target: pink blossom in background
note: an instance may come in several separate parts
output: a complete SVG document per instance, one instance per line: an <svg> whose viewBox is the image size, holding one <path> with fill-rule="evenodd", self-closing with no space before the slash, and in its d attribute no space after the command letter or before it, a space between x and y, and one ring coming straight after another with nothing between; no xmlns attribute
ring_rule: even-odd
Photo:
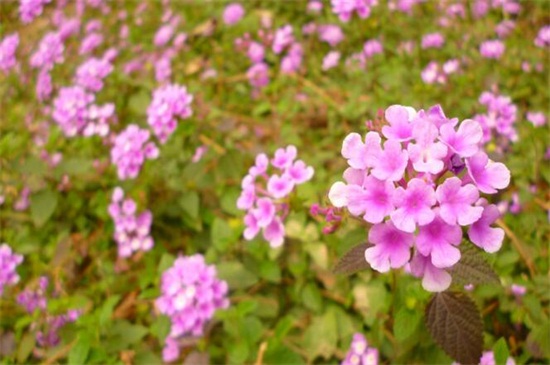
<svg viewBox="0 0 550 365"><path fill-rule="evenodd" d="M43 11L43 7L52 0L19 0L19 13L21 21L26 24L30 23L37 17L41 15Z"/></svg>
<svg viewBox="0 0 550 365"><path fill-rule="evenodd" d="M424 83L428 84L432 84L436 83L441 84L446 84L447 78L440 65L436 61L432 61L425 67L421 73L421 77Z"/></svg>
<svg viewBox="0 0 550 365"><path fill-rule="evenodd" d="M267 86L269 83L269 67L264 62L260 62L252 65L247 72L247 77L250 83L253 87L258 89Z"/></svg>
<svg viewBox="0 0 550 365"><path fill-rule="evenodd" d="M376 39L372 39L365 42L363 46L363 54L364 54L366 58L370 58L377 54L382 54L383 52L383 47L380 41Z"/></svg>
<svg viewBox="0 0 550 365"><path fill-rule="evenodd" d="M550 25L546 25L541 28L538 33L536 39L535 37L534 43L537 47L544 48L550 47Z"/></svg>
<svg viewBox="0 0 550 365"><path fill-rule="evenodd" d="M12 286L18 283L20 279L19 275L17 274L16 269L23 261L23 256L18 254L14 253L11 247L5 243L0 245L0 298L3 294L4 288L8 286Z"/></svg>
<svg viewBox="0 0 550 365"><path fill-rule="evenodd" d="M12 34L7 36L0 41L0 68L4 73L8 73L9 70L13 68L17 65L16 53L19 43L19 36L16 32Z"/></svg>
<svg viewBox="0 0 550 365"><path fill-rule="evenodd" d="M322 11L323 7L323 3L321 1L315 0L310 0L307 5L307 12L310 13L314 14L318 14Z"/></svg>
<svg viewBox="0 0 550 365"><path fill-rule="evenodd" d="M283 52L283 50L289 46L294 43L293 27L288 24L278 29L275 33L275 36L273 42L272 49L275 54L279 54Z"/></svg>
<svg viewBox="0 0 550 365"><path fill-rule="evenodd" d="M243 17L245 13L245 11L242 5L238 3L232 3L228 5L227 5L223 13L223 20L226 25L233 25L239 22Z"/></svg>
<svg viewBox="0 0 550 365"><path fill-rule="evenodd" d="M479 50L482 57L492 59L500 59L503 54L505 50L505 46L503 42L497 39L495 40L489 40L482 43Z"/></svg>
<svg viewBox="0 0 550 365"><path fill-rule="evenodd" d="M526 115L526 119L534 125L532 126L539 127L544 126L546 123L546 117L544 113L542 112L527 112Z"/></svg>
<svg viewBox="0 0 550 365"><path fill-rule="evenodd" d="M160 313L169 317L170 321L170 330L166 340L163 352L163 361L170 362L177 360L180 354L179 338L190 336L203 336L207 325L213 317L216 311L227 308L230 304L227 298L228 286L225 281L218 279L215 266L206 264L204 257L200 253L190 256L181 256L176 259L173 265L162 274L160 288L161 294L155 301L155 305Z"/></svg>
<svg viewBox="0 0 550 365"><path fill-rule="evenodd" d="M118 256L124 258L130 256L138 251L150 251L154 245L154 241L150 234L151 226L153 219L152 213L148 210L143 211L138 215L135 201L130 198L123 199L125 194L121 187L117 187L113 192L108 211L115 224L115 231L113 235L118 247Z"/></svg>
<svg viewBox="0 0 550 365"><path fill-rule="evenodd" d="M177 118L186 119L192 115L192 110L190 106L193 100L193 96L187 92L186 87L174 84L160 87L153 92L153 99L147 110L147 121L161 144L164 144L174 132L177 126Z"/></svg>
<svg viewBox="0 0 550 365"><path fill-rule="evenodd" d="M344 359L341 363L341 365L378 365L379 361L379 356L378 349L369 346L367 341L364 335L360 333L355 333L351 342L350 347Z"/></svg>
<svg viewBox="0 0 550 365"><path fill-rule="evenodd" d="M79 66L76 71L75 84L81 86L89 91L96 92L100 91L103 87L103 81L113 70L113 65L105 58L98 58L92 57Z"/></svg>
<svg viewBox="0 0 550 365"><path fill-rule="evenodd" d="M55 63L61 63L65 60L63 55L65 48L59 33L55 32L48 32L41 40L37 50L31 55L30 62L31 67L36 68L52 69Z"/></svg>
<svg viewBox="0 0 550 365"><path fill-rule="evenodd" d="M271 160L263 153L256 156L255 163L249 170L248 174L243 179L241 183L242 192L237 201L237 209L248 211L244 218L245 227L244 236L245 240L251 240L262 231L264 239L268 241L273 248L281 246L284 242L285 231L283 221L288 213L288 206L284 199L299 185L308 181L313 177L314 171L312 167L307 165L301 160L296 160L297 150L295 146L292 145L278 149Z"/></svg>
<svg viewBox="0 0 550 365"><path fill-rule="evenodd" d="M369 131L363 139L358 133L350 133L342 143L342 155L350 166L343 174L344 182L340 181L333 184L328 194L329 199L335 208L347 208L350 214L374 225L370 228L368 239L372 246L365 250L365 259L374 270L384 272L409 265L412 273L422 278L423 287L430 291L443 291L449 287L452 279L446 270L456 264L462 258L458 247L466 230L472 242L488 252L495 252L500 248L504 235L501 229L492 227L500 214L494 205L481 204L480 193L493 194L509 185L511 172L502 164L493 162L481 151L483 131L478 121L466 119L460 123L457 118L447 118L440 106L435 106L426 111L392 104L384 113L388 124L382 127L383 140L379 132ZM411 247L415 253L411 262Z"/></svg>
<svg viewBox="0 0 550 365"><path fill-rule="evenodd" d="M434 48L441 48L445 42L444 36L440 34L442 33L431 33L423 36L421 44L421 48L423 49Z"/></svg>
<svg viewBox="0 0 550 365"><path fill-rule="evenodd" d="M142 166L146 159L154 159L158 157L159 153L158 149L154 143L149 141L150 131L143 129L134 124L130 124L120 133L116 137L113 145L111 149L111 161L117 168L117 175L120 180L132 179L136 178L140 171Z"/></svg>
<svg viewBox="0 0 550 365"><path fill-rule="evenodd" d="M344 22L348 22L351 18L354 13L355 13L362 19L369 17L371 12L371 7L372 7L378 4L378 0L331 0L332 10L334 14L338 15L339 19Z"/></svg>
<svg viewBox="0 0 550 365"><path fill-rule="evenodd" d="M509 20L504 20L496 26L495 31L496 32L498 37L502 39L506 38L514 29L516 25L517 24L513 21Z"/></svg>
<svg viewBox="0 0 550 365"><path fill-rule="evenodd" d="M317 29L319 35L319 39L327 43L333 47L340 43L344 38L344 34L342 30L339 26L331 24L326 25L320 25Z"/></svg>
<svg viewBox="0 0 550 365"><path fill-rule="evenodd" d="M153 42L155 46L160 47L164 46L169 42L173 35L175 30L173 25L171 24L165 24L159 28L155 34Z"/></svg>
<svg viewBox="0 0 550 365"><path fill-rule="evenodd" d="M497 365L497 363L495 359L493 351L485 351L483 353L479 363L479 365ZM516 365L515 361L510 356L506 361L505 365Z"/></svg>
<svg viewBox="0 0 550 365"><path fill-rule="evenodd" d="M513 295L517 296L515 297L520 297L524 296L527 292L527 288L524 286L516 284L512 284L510 288L511 291Z"/></svg>
<svg viewBox="0 0 550 365"><path fill-rule="evenodd" d="M290 47L286 55L282 58L281 63L281 72L287 74L295 72L298 70L302 63L303 57L303 49L300 43L293 43Z"/></svg>
<svg viewBox="0 0 550 365"><path fill-rule="evenodd" d="M53 111L52 116L54 120L62 130L65 136L70 137L74 137L82 131L86 125L87 119L88 105L92 103L95 99L95 95L88 92L80 86L73 86L71 87L64 87L60 89L58 95L53 102Z"/></svg>
<svg viewBox="0 0 550 365"><path fill-rule="evenodd" d="M326 71L337 66L339 62L341 56L340 52L336 51L331 51L323 58L322 67L322 71Z"/></svg>
<svg viewBox="0 0 550 365"><path fill-rule="evenodd" d="M92 52L103 43L104 39L103 35L99 33L95 32L91 32L93 33L90 33L82 40L80 44L79 53L80 55L84 55L88 54Z"/></svg>
<svg viewBox="0 0 550 365"><path fill-rule="evenodd" d="M486 143L493 139L500 139L505 138L500 147L505 147L508 143L517 141L518 137L515 125L517 118L517 106L512 101L510 97L487 91L482 93L479 99L480 104L486 107L486 113L474 115L473 119L479 122L483 130L483 142Z"/></svg>

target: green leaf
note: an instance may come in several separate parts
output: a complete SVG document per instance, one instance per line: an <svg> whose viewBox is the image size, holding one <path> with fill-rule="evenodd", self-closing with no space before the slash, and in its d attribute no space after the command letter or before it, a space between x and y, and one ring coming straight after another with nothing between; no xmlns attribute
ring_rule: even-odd
<svg viewBox="0 0 550 365"><path fill-rule="evenodd" d="M477 364L482 355L483 345L483 326L480 313L474 302L468 296L463 293L457 292L442 292L434 295L426 307L426 324L429 331L435 340L444 351L456 361L464 365L469 364Z"/></svg>
<svg viewBox="0 0 550 365"><path fill-rule="evenodd" d="M309 362L313 361L318 356L322 356L326 361L335 353L338 339L338 328L335 315L333 311L327 311L323 316L314 318L311 325L309 326L304 335L304 347L308 354Z"/></svg>
<svg viewBox="0 0 550 365"><path fill-rule="evenodd" d="M340 258L333 271L338 274L345 274L350 275L357 272L368 269L370 266L367 262L365 258L365 250L372 245L362 243L350 249L344 256Z"/></svg>
<svg viewBox="0 0 550 365"><path fill-rule="evenodd" d="M34 333L29 332L24 334L19 344L19 345L17 353L17 361L20 363L25 363L32 351L35 346L35 337Z"/></svg>
<svg viewBox="0 0 550 365"><path fill-rule="evenodd" d="M108 298L103 304L100 311L99 316L99 322L100 326L104 326L105 325L110 321L114 308L118 302L120 298L120 295L115 295L115 296Z"/></svg>
<svg viewBox="0 0 550 365"><path fill-rule="evenodd" d="M225 251L231 241L232 233L231 227L229 225L226 221L220 218L216 217L213 222L211 229L211 237L214 247L221 251Z"/></svg>
<svg viewBox="0 0 550 365"><path fill-rule="evenodd" d="M315 312L319 312L322 310L323 304L321 293L317 287L314 283L308 283L301 292L301 296L303 303L305 307Z"/></svg>
<svg viewBox="0 0 550 365"><path fill-rule="evenodd" d="M162 254L157 270L159 275L160 275L174 264L175 258L174 256L166 252Z"/></svg>
<svg viewBox="0 0 550 365"><path fill-rule="evenodd" d="M43 190L31 196L31 214L33 221L36 226L40 227L47 222L54 212L57 205L58 197L56 193L52 191L48 190Z"/></svg>
<svg viewBox="0 0 550 365"><path fill-rule="evenodd" d="M305 364L304 359L300 355L296 353L286 346L275 343L273 341L269 341L267 349L264 358L264 364L290 364L294 365Z"/></svg>
<svg viewBox="0 0 550 365"><path fill-rule="evenodd" d="M508 348L508 347L504 338L500 338L495 344L493 347L493 351L496 364L499 365L506 365L507 359L509 358L510 354Z"/></svg>
<svg viewBox="0 0 550 365"><path fill-rule="evenodd" d="M468 243L463 243L463 247L466 244L466 248L462 250L460 261L452 267L449 271L452 277L453 283L461 286L471 284L477 285L482 284L500 284L500 279L489 264L485 261L481 253L472 244Z"/></svg>
<svg viewBox="0 0 550 365"><path fill-rule="evenodd" d="M281 280L281 270L277 262L269 260L261 262L260 269L260 277L270 282L275 283L279 283Z"/></svg>
<svg viewBox="0 0 550 365"><path fill-rule="evenodd" d="M403 341L407 339L415 333L417 329L421 319L419 312L410 310L405 307L401 307L395 316L394 323L393 331L395 338L399 341Z"/></svg>
<svg viewBox="0 0 550 365"><path fill-rule="evenodd" d="M228 347L229 363L232 364L244 364L249 355L249 349L247 341L237 341L236 343L232 344Z"/></svg>
<svg viewBox="0 0 550 365"><path fill-rule="evenodd" d="M242 263L238 262L224 262L217 265L217 269L219 278L226 281L231 289L240 289L249 287L257 282L258 280L257 276L253 273L245 268Z"/></svg>
<svg viewBox="0 0 550 365"><path fill-rule="evenodd" d="M182 197L178 201L185 214L186 214L192 219L197 219L198 217L200 202L198 193L194 191L187 191L189 192L183 193Z"/></svg>
<svg viewBox="0 0 550 365"><path fill-rule="evenodd" d="M71 349L68 356L68 364L85 364L90 350L90 337L85 334L80 334L77 338L75 345Z"/></svg>
<svg viewBox="0 0 550 365"><path fill-rule="evenodd" d="M59 164L57 168L63 173L74 175L78 175L86 173L92 171L92 165L91 161L85 159L77 158L68 158L70 159L65 159Z"/></svg>
<svg viewBox="0 0 550 365"><path fill-rule="evenodd" d="M171 322L168 316L160 315L155 320L151 326L151 333L155 335L161 342L165 339L170 331Z"/></svg>

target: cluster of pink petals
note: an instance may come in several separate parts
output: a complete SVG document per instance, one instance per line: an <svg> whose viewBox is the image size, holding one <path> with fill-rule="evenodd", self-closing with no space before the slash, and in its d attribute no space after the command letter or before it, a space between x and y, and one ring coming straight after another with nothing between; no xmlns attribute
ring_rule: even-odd
<svg viewBox="0 0 550 365"><path fill-rule="evenodd" d="M155 144L149 140L150 136L150 131L140 128L134 124L129 124L122 132L116 136L111 151L111 161L117 168L117 172L119 180L132 179L137 178L142 166L146 159L154 159L158 157L159 151Z"/></svg>
<svg viewBox="0 0 550 365"><path fill-rule="evenodd" d="M447 61L442 65L435 61L430 62L424 69L421 73L421 77L425 84L432 84L436 83L441 84L445 84L447 81L449 75L456 73L459 69L460 65L459 61L455 59L452 59Z"/></svg>
<svg viewBox="0 0 550 365"><path fill-rule="evenodd" d="M424 35L422 39L421 46L422 49L435 48L441 48L443 45L445 41L444 36L439 33L435 32L437 33L432 33Z"/></svg>
<svg viewBox="0 0 550 365"><path fill-rule="evenodd" d="M227 5L223 13L223 20L226 25L233 25L239 22L243 17L245 13L245 11L242 5L238 3L232 3L228 5Z"/></svg>
<svg viewBox="0 0 550 365"><path fill-rule="evenodd" d="M484 42L480 45L480 53L484 58L495 59L500 59L503 54L505 50L505 44L500 40L497 39L493 40L488 40Z"/></svg>
<svg viewBox="0 0 550 365"><path fill-rule="evenodd" d="M341 365L378 365L379 361L379 356L378 349L368 346L368 343L364 335L360 333L355 333L353 337L352 342L344 360L342 361Z"/></svg>
<svg viewBox="0 0 550 365"><path fill-rule="evenodd" d="M113 70L113 66L107 57L99 58L92 57L79 66L76 71L75 84L83 87L92 92L98 92L103 89L103 81Z"/></svg>
<svg viewBox="0 0 550 365"><path fill-rule="evenodd" d="M550 47L550 25L546 25L541 28L538 33L536 39L535 37L534 44L538 47L542 48L546 48Z"/></svg>
<svg viewBox="0 0 550 365"><path fill-rule="evenodd" d="M217 310L227 308L229 304L227 297L228 287L226 282L217 278L216 266L206 264L203 256L199 254L186 257L178 257L172 266L162 274L161 285L161 295L155 302L156 306L160 313L169 316L171 321L171 329L166 341L163 356L164 361L169 362L176 361L180 354L180 346L177 339L187 336L202 336L206 324L210 321Z"/></svg>
<svg viewBox="0 0 550 365"><path fill-rule="evenodd" d="M54 64L64 62L64 53L65 47L63 43L63 40L59 32L48 32L42 39L37 50L31 55L30 62L31 67L50 70L52 69Z"/></svg>
<svg viewBox="0 0 550 365"><path fill-rule="evenodd" d="M527 112L526 115L526 119L530 122L536 127L540 127L545 125L547 120L545 114L542 112Z"/></svg>
<svg viewBox="0 0 550 365"><path fill-rule="evenodd" d="M190 105L193 99L192 95L188 93L186 87L174 84L162 86L156 89L153 94L153 99L147 110L147 120L154 133L163 145L173 133L177 126L177 118L187 119L193 114Z"/></svg>
<svg viewBox="0 0 550 365"><path fill-rule="evenodd" d="M16 53L19 43L19 34L15 33L3 38L0 42L0 70L6 73L17 65Z"/></svg>
<svg viewBox="0 0 550 365"><path fill-rule="evenodd" d="M331 24L326 25L322 25L317 28L318 35L320 40L326 42L332 47L336 46L338 44L345 38L344 34L341 28L337 25Z"/></svg>
<svg viewBox="0 0 550 365"><path fill-rule="evenodd" d="M83 311L73 309L69 310L64 314L60 314L56 315L48 313L47 302L47 289L49 285L49 279L45 276L41 276L38 281L38 286L35 291L28 289L20 293L17 297L17 303L25 308L28 313L33 314L37 309L40 313L39 318L43 318L45 322L40 324L36 322L31 323L31 330L36 330L36 341L40 347L53 347L59 344L61 339L58 332L67 323L75 322L81 315Z"/></svg>
<svg viewBox="0 0 550 365"><path fill-rule="evenodd" d="M34 19L42 14L44 5L50 2L52 0L19 0L19 12L21 21L26 24L31 23Z"/></svg>
<svg viewBox="0 0 550 365"><path fill-rule="evenodd" d="M517 119L517 106L513 104L510 97L501 95L487 91L482 93L479 99L480 104L484 105L488 109L485 113L475 115L473 119L479 122L483 130L483 137L482 142L486 143L498 137L503 137L509 141L515 142L518 138L517 132L515 128L515 123Z"/></svg>
<svg viewBox="0 0 550 365"><path fill-rule="evenodd" d="M4 243L0 245L0 297L3 293L4 287L14 285L18 283L20 278L16 271L17 266L23 261L23 256L16 254L12 251L11 247Z"/></svg>
<svg viewBox="0 0 550 365"><path fill-rule="evenodd" d="M152 214L148 209L137 215L137 206L134 200L130 198L124 199L124 192L121 187L116 187L112 195L111 202L108 208L109 214L113 220L115 225L115 229L114 238L118 246L118 253L119 257L128 257L138 251L149 251L154 245L154 241L150 234L150 230L153 218Z"/></svg>
<svg viewBox="0 0 550 365"><path fill-rule="evenodd" d="M375 270L383 272L402 267L409 263L412 273L423 278L424 289L431 291L442 291L449 287L452 277L445 271L457 263L461 258L459 247L463 237L463 228L468 228L468 236L473 243L488 252L496 252L501 246L505 233L500 229L490 227L500 215L497 206L488 204L480 193L493 194L509 185L510 172L503 164L491 161L482 149L483 130L478 122L468 119L460 123L457 118L448 119L439 105L424 111L393 104L384 112L387 123L380 132L369 131L363 139L358 133L350 133L343 142L342 154L350 167L343 174L344 180L334 183L329 192L329 199L335 207L348 209L349 213L373 225L368 234L368 241L374 245L365 251L365 259Z"/></svg>
<svg viewBox="0 0 550 365"><path fill-rule="evenodd" d="M333 13L337 15L342 22L348 22L351 18L354 13L355 13L362 19L369 17L371 13L371 7L372 7L378 4L378 0L331 0L332 9Z"/></svg>
<svg viewBox="0 0 550 365"><path fill-rule="evenodd" d="M281 148L276 151L273 158L269 159L264 153L260 154L256 157L255 165L250 168L248 173L241 182L242 191L236 205L239 209L248 211L243 220L246 226L244 233L245 239L252 240L261 230L265 239L269 242L271 247L280 247L284 242L285 231L283 223L284 218L288 212L288 206L283 199L287 197L297 185L307 182L313 177L314 171L312 167L307 165L301 160L296 160L297 150L295 146L290 145L285 148ZM270 175L267 170L273 171Z"/></svg>

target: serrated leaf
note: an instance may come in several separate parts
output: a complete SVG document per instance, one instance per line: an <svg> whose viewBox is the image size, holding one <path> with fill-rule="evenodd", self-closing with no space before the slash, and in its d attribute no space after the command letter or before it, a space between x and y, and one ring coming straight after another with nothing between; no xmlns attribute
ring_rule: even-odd
<svg viewBox="0 0 550 365"><path fill-rule="evenodd" d="M426 308L425 317L428 330L439 345L448 355L458 362L464 365L469 364L478 364L482 354L483 346L483 327L480 313L476 305L466 294L458 292L442 292L433 296Z"/></svg>
<svg viewBox="0 0 550 365"><path fill-rule="evenodd" d="M365 258L365 250L371 245L364 243L353 247L339 260L334 269L334 273L350 275L357 272L367 269L370 267Z"/></svg>
<svg viewBox="0 0 550 365"><path fill-rule="evenodd" d="M493 347L494 358L496 363L496 365L505 365L510 354L509 353L508 347L504 338L500 338L495 344Z"/></svg>
<svg viewBox="0 0 550 365"><path fill-rule="evenodd" d="M57 204L57 195L55 192L48 190L43 190L31 196L31 214L34 224L39 227L43 225L51 216L54 212L56 208Z"/></svg>
<svg viewBox="0 0 550 365"><path fill-rule="evenodd" d="M500 284L500 279L489 264L485 261L480 252L478 252L475 248L471 247L463 250L462 252L460 261L449 270L454 284L462 285L475 284L473 285L486 284Z"/></svg>

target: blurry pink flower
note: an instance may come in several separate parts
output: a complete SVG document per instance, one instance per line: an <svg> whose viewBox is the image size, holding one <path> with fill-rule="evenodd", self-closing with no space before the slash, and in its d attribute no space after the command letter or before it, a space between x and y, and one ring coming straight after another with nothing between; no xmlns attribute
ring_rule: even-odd
<svg viewBox="0 0 550 365"><path fill-rule="evenodd" d="M533 124L533 126L538 127L544 126L546 123L546 118L543 112L527 112L526 115L527 120Z"/></svg>
<svg viewBox="0 0 550 365"><path fill-rule="evenodd" d="M422 49L435 48L441 48L443 45L445 41L444 36L439 33L435 32L437 33L432 33L424 35L422 39L421 46Z"/></svg>
<svg viewBox="0 0 550 365"><path fill-rule="evenodd" d="M340 52L336 51L331 51L323 58L322 69L324 71L326 71L337 66L339 62L341 56Z"/></svg>
<svg viewBox="0 0 550 365"><path fill-rule="evenodd" d="M241 20L245 13L244 9L242 5L238 3L232 3L228 5L227 5L225 9L224 8L223 17L224 23L227 25L233 25L237 23Z"/></svg>
<svg viewBox="0 0 550 365"><path fill-rule="evenodd" d="M505 46L503 42L497 39L495 40L490 40L483 42L480 46L480 53L483 57L491 59L500 59L503 54L505 50Z"/></svg>

